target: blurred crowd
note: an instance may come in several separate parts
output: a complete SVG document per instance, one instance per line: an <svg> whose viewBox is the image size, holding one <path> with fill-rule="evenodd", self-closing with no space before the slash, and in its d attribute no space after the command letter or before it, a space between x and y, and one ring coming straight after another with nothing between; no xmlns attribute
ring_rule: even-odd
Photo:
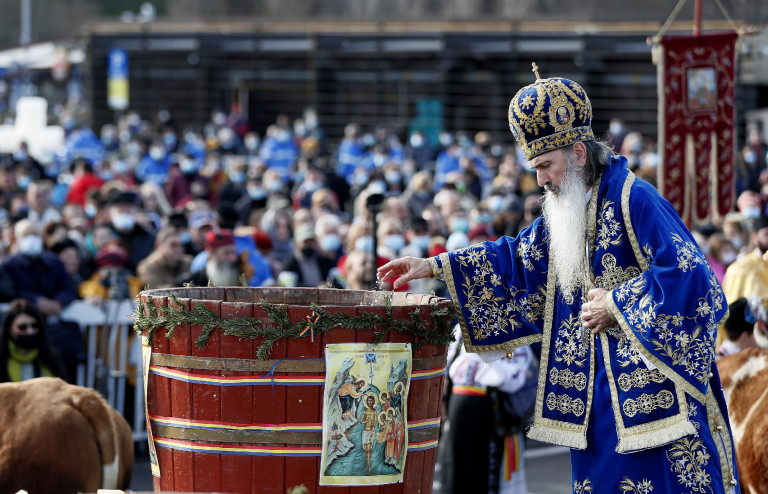
<svg viewBox="0 0 768 494"><path fill-rule="evenodd" d="M33 303L45 316L55 316L76 297L94 302L135 296L141 289L193 285L322 286L359 289L388 288L376 286L375 267L399 255L429 256L505 235L514 236L540 215L539 187L518 146L493 139L490 133L400 131L384 126L368 128L348 123L340 140L328 139L314 110L306 109L299 119L281 115L261 134L253 129L237 103L227 111L217 109L200 129L175 121L167 110L148 117L130 111L96 131L74 124L66 126L66 143L50 163L38 163L22 144L18 152L0 156L0 300L23 298ZM756 250L768 250L768 227L764 243L757 234L768 203L767 149L758 128L749 133L737 164L738 211L696 229L695 234L720 281L731 264ZM655 143L614 118L603 138L628 159L631 170L653 184L658 160ZM437 280L418 280L402 289L424 293L445 289Z"/></svg>

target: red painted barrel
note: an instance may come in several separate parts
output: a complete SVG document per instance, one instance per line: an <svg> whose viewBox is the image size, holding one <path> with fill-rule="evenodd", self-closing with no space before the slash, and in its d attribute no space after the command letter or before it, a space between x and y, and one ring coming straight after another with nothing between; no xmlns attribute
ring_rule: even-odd
<svg viewBox="0 0 768 494"><path fill-rule="evenodd" d="M154 491L191 492L284 493L302 483L311 493L431 493L439 428L448 335L450 331L450 301L433 296L386 292L299 288L208 288L150 290L140 293L135 326L146 335L152 333L152 352L147 385L147 411L159 464L160 477L154 477ZM356 322L362 314L376 314L399 322L419 320L430 335L415 337L406 331L388 331L381 341L412 343L412 374L407 402L408 444L403 483L372 486L318 486L319 478L325 368L324 347L331 343L373 342L377 328L334 327L314 336L307 330L301 336L277 340L267 355L257 353L266 338L242 339L212 327L205 347L194 344L206 330L205 325L191 323L188 314L203 312L209 321L253 320L267 327L274 327L275 307L287 316L286 325L300 325L319 307L328 314L352 316ZM178 324L169 338L169 320ZM173 317L169 308L184 309Z"/></svg>

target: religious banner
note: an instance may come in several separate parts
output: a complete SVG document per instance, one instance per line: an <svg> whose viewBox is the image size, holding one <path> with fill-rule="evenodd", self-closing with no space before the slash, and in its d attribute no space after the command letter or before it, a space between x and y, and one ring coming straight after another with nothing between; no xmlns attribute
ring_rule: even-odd
<svg viewBox="0 0 768 494"><path fill-rule="evenodd" d="M686 224L706 221L711 217L723 216L733 209L734 199L735 81L736 45L737 33L731 32L719 34L662 38L659 43L658 69L659 117L659 151L658 188L662 195L670 201Z"/></svg>
<svg viewBox="0 0 768 494"><path fill-rule="evenodd" d="M407 343L383 343L376 345L360 343L326 345L326 375L324 401L320 485L372 485L402 482L408 448L407 399L412 367L411 345Z"/></svg>

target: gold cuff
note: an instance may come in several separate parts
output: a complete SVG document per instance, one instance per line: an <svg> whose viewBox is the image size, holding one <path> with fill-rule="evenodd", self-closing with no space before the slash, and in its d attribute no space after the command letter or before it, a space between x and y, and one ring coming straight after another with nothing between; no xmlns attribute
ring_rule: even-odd
<svg viewBox="0 0 768 494"><path fill-rule="evenodd" d="M434 257L430 257L428 260L430 264L432 271L432 278L443 280L443 269L438 265L437 261Z"/></svg>

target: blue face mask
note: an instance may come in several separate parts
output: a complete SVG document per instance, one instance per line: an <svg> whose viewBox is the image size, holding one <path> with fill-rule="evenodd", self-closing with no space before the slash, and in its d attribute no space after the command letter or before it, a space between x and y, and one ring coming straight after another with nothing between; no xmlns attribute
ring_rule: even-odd
<svg viewBox="0 0 768 494"><path fill-rule="evenodd" d="M403 236L398 234L389 234L384 239L384 244L391 249L397 254L405 245L405 240Z"/></svg>
<svg viewBox="0 0 768 494"><path fill-rule="evenodd" d="M323 251L328 252L336 252L341 246L341 239L339 235L335 234L327 234L320 239L320 246Z"/></svg>
<svg viewBox="0 0 768 494"><path fill-rule="evenodd" d="M421 235L419 236L414 236L412 239L412 244L416 246L420 249L425 252L429 249L429 246L432 238L428 235Z"/></svg>
<svg viewBox="0 0 768 494"><path fill-rule="evenodd" d="M248 193L251 199L256 200L264 199L266 196L266 192L264 188L262 187L252 187L248 189Z"/></svg>
<svg viewBox="0 0 768 494"><path fill-rule="evenodd" d="M469 220L463 217L459 217L454 219L451 223L451 230L455 232L467 233L469 229Z"/></svg>
<svg viewBox="0 0 768 494"><path fill-rule="evenodd" d="M373 236L364 236L358 238L355 242L355 249L364 252L373 252Z"/></svg>
<svg viewBox="0 0 768 494"><path fill-rule="evenodd" d="M229 175L229 180L233 183L239 184L245 182L246 176L247 175L243 172L231 172Z"/></svg>

